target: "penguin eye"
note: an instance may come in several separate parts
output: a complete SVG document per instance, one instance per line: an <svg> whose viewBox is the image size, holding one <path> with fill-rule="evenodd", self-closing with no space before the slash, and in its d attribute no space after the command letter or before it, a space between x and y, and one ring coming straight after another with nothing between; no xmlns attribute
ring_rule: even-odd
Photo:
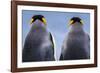
<svg viewBox="0 0 100 73"><path fill-rule="evenodd" d="M46 19L44 18L42 18L43 23L46 25Z"/></svg>
<svg viewBox="0 0 100 73"><path fill-rule="evenodd" d="M31 25L34 21L33 17L30 21L30 23Z"/></svg>

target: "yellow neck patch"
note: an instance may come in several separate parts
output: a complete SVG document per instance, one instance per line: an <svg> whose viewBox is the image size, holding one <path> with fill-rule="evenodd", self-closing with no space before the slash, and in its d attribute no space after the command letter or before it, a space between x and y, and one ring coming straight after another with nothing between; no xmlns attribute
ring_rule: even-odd
<svg viewBox="0 0 100 73"><path fill-rule="evenodd" d="M69 25L72 25L74 22L74 20L70 20ZM80 23L83 24L83 21L81 19Z"/></svg>
<svg viewBox="0 0 100 73"><path fill-rule="evenodd" d="M71 25L74 21L75 20L70 20L69 25Z"/></svg>
<svg viewBox="0 0 100 73"><path fill-rule="evenodd" d="M30 21L30 24L32 24L34 20L33 17Z"/></svg>
<svg viewBox="0 0 100 73"><path fill-rule="evenodd" d="M46 25L46 23L47 23L45 18L42 18L43 23ZM34 21L33 17L30 21L30 23L31 25Z"/></svg>
<svg viewBox="0 0 100 73"><path fill-rule="evenodd" d="M46 25L46 23L47 23L45 18L42 18L44 24Z"/></svg>

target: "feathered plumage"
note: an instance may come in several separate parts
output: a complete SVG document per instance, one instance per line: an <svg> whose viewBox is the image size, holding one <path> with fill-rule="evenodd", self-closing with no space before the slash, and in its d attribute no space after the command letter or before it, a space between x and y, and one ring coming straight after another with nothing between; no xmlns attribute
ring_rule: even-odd
<svg viewBox="0 0 100 73"><path fill-rule="evenodd" d="M62 46L62 52L60 58L60 60L76 60L79 59L77 60L82 59L89 59L90 57L90 39L88 34L84 31L83 26L83 25L80 18L76 17L73 17L71 20L71 25L70 23L71 27L71 28L64 40L64 42Z"/></svg>
<svg viewBox="0 0 100 73"><path fill-rule="evenodd" d="M47 31L46 25L44 24L44 20L41 19L44 19L44 16L40 15L36 15L32 17L34 18L33 19L31 28L25 40L24 46L23 49L22 61L25 62L40 61L51 61L55 60L54 57L54 43L53 42L51 33Z"/></svg>

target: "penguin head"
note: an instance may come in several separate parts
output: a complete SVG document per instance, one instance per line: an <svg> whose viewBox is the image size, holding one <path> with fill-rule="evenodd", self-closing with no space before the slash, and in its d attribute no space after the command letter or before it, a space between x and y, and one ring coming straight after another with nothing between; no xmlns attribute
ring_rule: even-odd
<svg viewBox="0 0 100 73"><path fill-rule="evenodd" d="M81 18L77 17L74 17L70 19L70 23L69 24L71 25L77 22L78 23L83 24L83 22Z"/></svg>
<svg viewBox="0 0 100 73"><path fill-rule="evenodd" d="M31 24L37 22L42 22L45 26L46 24L46 20L44 16L42 15L34 15L31 20L30 23Z"/></svg>

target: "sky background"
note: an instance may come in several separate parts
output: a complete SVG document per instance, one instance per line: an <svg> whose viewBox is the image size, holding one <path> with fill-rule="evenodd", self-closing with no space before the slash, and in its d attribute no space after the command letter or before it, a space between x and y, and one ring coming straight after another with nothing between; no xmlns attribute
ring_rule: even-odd
<svg viewBox="0 0 100 73"><path fill-rule="evenodd" d="M77 12L79 13L73 12L60 12L48 11L50 12L46 11L41 11L27 10L22 10L22 41L23 39L22 43L24 46L25 37L26 39L27 34L29 31L31 27L29 23L33 15L37 15L40 14L44 16L46 18L47 22L47 28L49 32L51 32L54 37L56 45L56 49L55 53L56 57L56 60L58 60L61 52L61 47L64 39L67 34L67 33L69 29L69 25L68 27L69 21L72 17L80 17L83 21L84 25L83 26L84 30L88 33L90 33L90 14L88 13L81 13Z"/></svg>

